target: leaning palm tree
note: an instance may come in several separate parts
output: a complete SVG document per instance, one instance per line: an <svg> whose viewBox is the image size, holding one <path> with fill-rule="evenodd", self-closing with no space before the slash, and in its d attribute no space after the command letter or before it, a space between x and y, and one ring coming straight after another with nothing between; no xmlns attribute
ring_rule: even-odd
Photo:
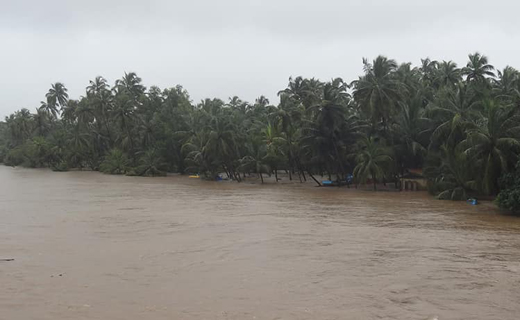
<svg viewBox="0 0 520 320"><path fill-rule="evenodd" d="M516 163L516 152L520 151L520 116L514 108L501 106L492 100L486 103L486 112L475 126L475 127L468 130L466 139L461 142L459 146L470 159L475 161L476 167L480 169L481 175L481 190L488 195L495 194L498 190L498 179L502 174L507 172L510 164Z"/></svg>
<svg viewBox="0 0 520 320"><path fill-rule="evenodd" d="M385 170L393 160L388 150L385 148L372 137L366 137L360 141L360 149L355 156L355 160L357 164L354 170L354 177L358 182L365 183L369 176L372 178L374 191L376 187L377 180L385 177Z"/></svg>

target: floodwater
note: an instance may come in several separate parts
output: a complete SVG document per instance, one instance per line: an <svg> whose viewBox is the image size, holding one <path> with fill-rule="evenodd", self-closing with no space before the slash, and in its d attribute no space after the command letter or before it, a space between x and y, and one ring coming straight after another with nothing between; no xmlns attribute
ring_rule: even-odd
<svg viewBox="0 0 520 320"><path fill-rule="evenodd" d="M12 320L81 319L125 320L142 319L417 319L518 319L520 315L520 219L498 214L491 204L472 206L465 203L437 201L422 193L368 192L334 188L316 188L311 184L264 185L227 182L207 182L184 177L148 178L113 176L90 172L60 173L0 166L0 259L16 259L12 261L0 261L0 319Z"/></svg>

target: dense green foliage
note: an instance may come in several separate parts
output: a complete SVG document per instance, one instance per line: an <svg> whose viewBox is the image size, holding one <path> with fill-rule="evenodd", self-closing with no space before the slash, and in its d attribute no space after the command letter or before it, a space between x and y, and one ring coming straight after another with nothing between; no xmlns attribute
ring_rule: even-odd
<svg viewBox="0 0 520 320"><path fill-rule="evenodd" d="M495 72L484 55L470 54L468 64L460 69L452 60L439 62L425 59L418 68L380 56L373 61L363 60L364 74L350 84L339 78L324 83L316 79L290 78L288 87L278 93L280 102L273 106L263 95L251 104L234 97L225 102L218 99L207 99L195 104L181 86L162 90L155 86L145 88L136 73L127 73L111 87L103 77L97 77L87 86L85 95L76 100L70 99L64 84L58 83L52 85L40 107L33 113L23 109L7 117L0 127L0 153L5 164L35 167L50 167L57 171L72 168L88 168L114 174L163 175L167 172L197 173L213 180L220 172L239 182L248 174L256 174L263 182L263 175L277 174L280 169L288 172L291 179L305 180L316 175L326 175L331 180L344 180L348 174L354 173L354 183L377 182L396 182L407 169L423 168L431 192L444 199L464 199L474 194L495 195L500 191L499 178L509 172L517 161L520 148L520 72L510 67Z"/></svg>
<svg viewBox="0 0 520 320"><path fill-rule="evenodd" d="M500 208L508 210L516 213L520 213L520 162L516 164L516 168L514 171L504 175L501 180L502 189L496 198L496 202Z"/></svg>

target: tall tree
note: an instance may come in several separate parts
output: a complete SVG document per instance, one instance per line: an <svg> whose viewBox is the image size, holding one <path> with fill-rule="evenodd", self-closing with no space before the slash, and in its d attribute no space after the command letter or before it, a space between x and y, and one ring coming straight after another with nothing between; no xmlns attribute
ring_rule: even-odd
<svg viewBox="0 0 520 320"><path fill-rule="evenodd" d="M54 116L58 115L56 111L59 106L62 110L66 105L69 97L68 94L68 89L61 82L57 82L51 85L51 87L46 95L47 101L47 107L53 114Z"/></svg>
<svg viewBox="0 0 520 320"><path fill-rule="evenodd" d="M397 68L397 63L393 60L383 56L379 56L370 64L367 59L363 59L365 75L352 82L354 99L358 102L361 108L371 119L374 124L381 123L385 131L389 122L398 109L398 101L400 101L402 94L406 89L402 83L395 79L395 72Z"/></svg>

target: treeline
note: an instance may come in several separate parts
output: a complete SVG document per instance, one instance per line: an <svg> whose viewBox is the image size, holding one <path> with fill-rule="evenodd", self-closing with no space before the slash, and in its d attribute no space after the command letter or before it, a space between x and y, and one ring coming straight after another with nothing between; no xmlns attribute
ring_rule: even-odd
<svg viewBox="0 0 520 320"><path fill-rule="evenodd" d="M466 67L459 68L453 61L436 61L424 59L418 68L380 56L373 61L363 60L364 74L350 83L338 78L325 83L316 79L290 78L288 87L278 92L279 102L274 106L262 95L252 104L235 97L228 100L206 99L195 105L181 85L164 90L154 86L145 88L136 73L127 73L111 87L102 76L90 81L84 96L71 100L63 83L54 83L34 113L25 108L7 117L0 127L0 156L6 165L21 165L31 167L48 167L60 171L72 168L88 168L114 174L161 175L166 172L197 173L211 179L222 173L240 182L245 174L276 174L281 170L287 171L292 179L306 180L318 175L326 175L332 180L344 181L352 173L356 184L370 180L384 183L395 182L409 169L422 167L431 192L444 199L464 199L473 195L496 195L501 189L500 177L513 173L520 149L520 73L511 66L497 71L482 54L470 54Z"/></svg>

